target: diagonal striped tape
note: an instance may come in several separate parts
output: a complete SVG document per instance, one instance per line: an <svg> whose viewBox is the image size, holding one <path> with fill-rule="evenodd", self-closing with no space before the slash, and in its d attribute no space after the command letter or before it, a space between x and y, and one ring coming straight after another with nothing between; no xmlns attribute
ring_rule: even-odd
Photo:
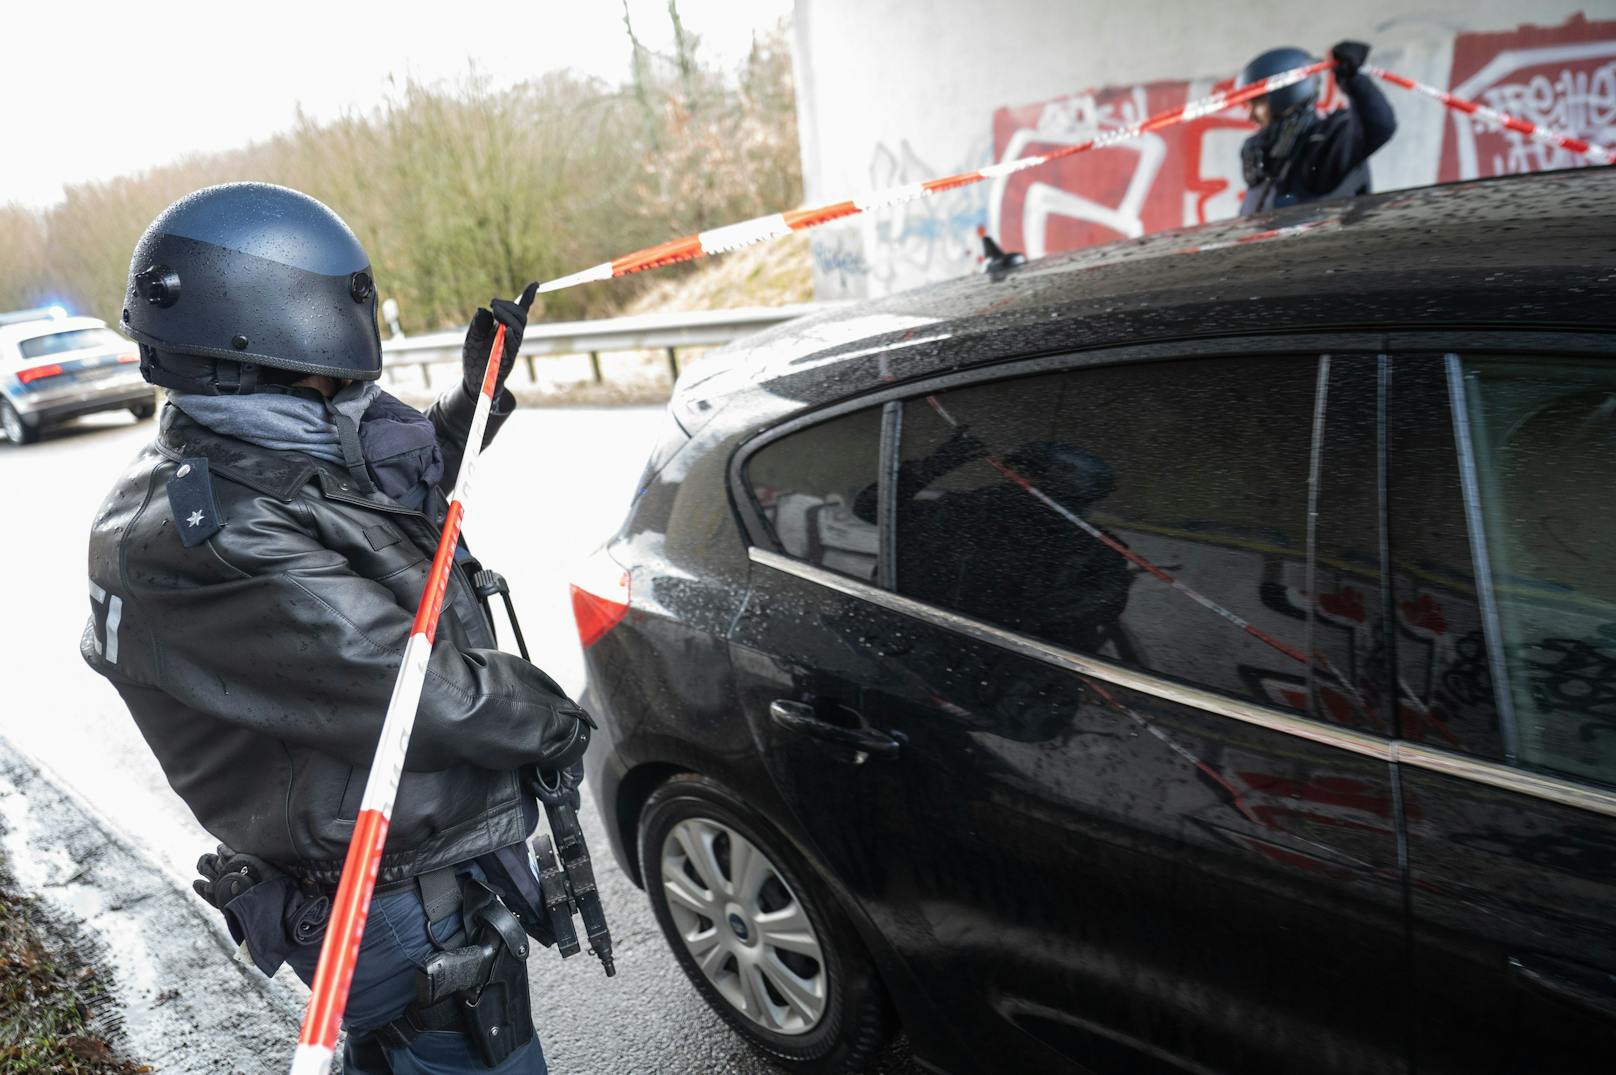
<svg viewBox="0 0 1616 1075"><path fill-rule="evenodd" d="M1321 73L1330 68L1330 61L1320 61L1246 86L1218 92L1154 115L1134 125L1110 131L1086 141L1047 152L992 164L977 170L884 189L834 203L768 215L669 241L539 285L540 292L555 291L734 250L865 212L888 208L990 179L1001 178L1082 153L1113 146L1152 131L1212 115ZM1508 129L1577 154L1592 165L1616 163L1616 152L1586 140L1536 124L1376 67L1366 66L1361 70L1392 84L1432 98L1495 128Z"/></svg>

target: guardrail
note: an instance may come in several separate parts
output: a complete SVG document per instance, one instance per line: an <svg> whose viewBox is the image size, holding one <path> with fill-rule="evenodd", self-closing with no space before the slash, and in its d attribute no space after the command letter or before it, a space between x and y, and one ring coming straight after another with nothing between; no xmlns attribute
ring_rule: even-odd
<svg viewBox="0 0 1616 1075"><path fill-rule="evenodd" d="M781 306L639 315L587 321L530 323L525 330L519 356L525 360L530 378L536 380L535 358L547 355L588 355L594 383L604 381L599 358L602 353L626 351L665 351L671 377L678 378L678 350L683 347L715 347L786 321L827 308L825 303L801 303ZM424 384L430 386L430 365L461 362L464 329L383 339L384 368L393 369L412 365L420 367Z"/></svg>

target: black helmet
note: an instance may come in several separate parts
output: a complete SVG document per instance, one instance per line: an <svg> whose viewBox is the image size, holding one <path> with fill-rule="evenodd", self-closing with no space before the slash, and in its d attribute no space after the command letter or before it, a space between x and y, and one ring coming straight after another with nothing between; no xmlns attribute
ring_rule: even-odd
<svg viewBox="0 0 1616 1075"><path fill-rule="evenodd" d="M1074 510L1081 510L1109 495L1115 488L1115 478L1108 464L1091 452L1054 441L1037 441L1022 445L1005 460L1010 469L1024 477L1048 496Z"/></svg>
<svg viewBox="0 0 1616 1075"><path fill-rule="evenodd" d="M378 379L382 368L376 296L368 258L351 229L323 203L296 191L264 183L232 183L201 189L173 203L156 218L139 240L133 253L122 318L127 333L141 344L141 371L150 383L206 394L252 392L260 380L260 368L361 380Z"/></svg>
<svg viewBox="0 0 1616 1075"><path fill-rule="evenodd" d="M1316 59L1303 49L1292 47L1282 47L1265 51L1249 62L1241 72L1236 86L1242 88L1287 71L1314 63ZM1265 95L1270 111L1271 123L1276 123L1303 106L1311 109L1316 103L1320 94L1320 77L1316 74L1303 80Z"/></svg>

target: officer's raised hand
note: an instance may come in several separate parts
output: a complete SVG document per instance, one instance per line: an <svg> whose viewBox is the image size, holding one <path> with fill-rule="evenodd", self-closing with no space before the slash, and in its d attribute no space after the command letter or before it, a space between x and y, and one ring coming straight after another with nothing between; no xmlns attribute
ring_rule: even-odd
<svg viewBox="0 0 1616 1075"><path fill-rule="evenodd" d="M1332 47L1330 55L1334 65L1334 73L1338 83L1344 83L1355 77L1365 62L1370 51L1370 46L1363 42L1344 40Z"/></svg>
<svg viewBox="0 0 1616 1075"><path fill-rule="evenodd" d="M480 391L497 322L506 328L504 347L495 387L495 397L502 390L520 346L530 309L538 288L538 283L530 283L517 300L493 299L489 308L479 308L472 318L463 348L463 380L468 391L474 395Z"/></svg>

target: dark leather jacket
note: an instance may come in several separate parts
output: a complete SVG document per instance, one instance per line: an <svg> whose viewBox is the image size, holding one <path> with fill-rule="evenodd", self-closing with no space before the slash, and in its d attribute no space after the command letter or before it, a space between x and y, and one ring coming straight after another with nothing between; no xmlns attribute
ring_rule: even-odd
<svg viewBox="0 0 1616 1075"><path fill-rule="evenodd" d="M360 494L346 471L297 453L272 451L215 434L168 406L159 433L119 480L94 521L89 554L92 613L80 646L86 661L115 685L172 784L205 828L219 840L322 884L336 883L353 829L370 763L440 529L442 498L423 516L378 493ZM396 881L523 840L536 824L537 806L518 784L519 767L579 757L588 734L577 709L545 672L499 650L462 565L451 577L381 864L380 884ZM182 543L165 488L184 458L206 457L221 530L191 548ZM446 462L442 488L452 487L469 429L475 400L458 386L430 409Z"/></svg>
<svg viewBox="0 0 1616 1075"><path fill-rule="evenodd" d="M1270 177L1251 186L1241 203L1240 217L1286 206L1336 198L1353 197L1370 192L1369 157L1390 140L1397 128L1395 113L1370 76L1360 72L1338 84L1351 105L1316 120L1284 162L1269 163ZM1260 151L1266 132L1259 132L1247 139L1241 156Z"/></svg>

